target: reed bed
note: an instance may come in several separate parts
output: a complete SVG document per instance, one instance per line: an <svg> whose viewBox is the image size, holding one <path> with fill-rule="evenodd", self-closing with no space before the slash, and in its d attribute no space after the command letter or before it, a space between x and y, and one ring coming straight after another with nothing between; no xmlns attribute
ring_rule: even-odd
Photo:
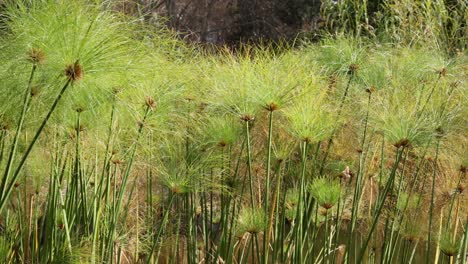
<svg viewBox="0 0 468 264"><path fill-rule="evenodd" d="M0 263L455 263L465 263L468 249L466 182L467 149L466 56L462 53L451 57L432 47L413 47L381 43L377 45L355 38L338 36L315 43L303 43L297 48L245 47L235 52L224 49L208 54L179 41L167 30L145 26L141 22L110 11L109 6L81 1L6 1L4 33L0 40L1 105L0 110Z"/></svg>

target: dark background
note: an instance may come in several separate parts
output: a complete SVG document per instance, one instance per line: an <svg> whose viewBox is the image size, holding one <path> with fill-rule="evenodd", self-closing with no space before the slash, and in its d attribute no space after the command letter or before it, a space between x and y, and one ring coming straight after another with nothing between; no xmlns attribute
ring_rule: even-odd
<svg viewBox="0 0 468 264"><path fill-rule="evenodd" d="M257 42L263 40L272 41L283 39L292 39L301 34L310 34L318 31L323 25L323 20L320 15L322 0L158 0L129 0L121 3L116 7L129 14L136 13L145 14L145 19L157 21L162 16L167 18L167 25L176 31L184 39L203 43L224 44L236 44L242 42Z"/></svg>

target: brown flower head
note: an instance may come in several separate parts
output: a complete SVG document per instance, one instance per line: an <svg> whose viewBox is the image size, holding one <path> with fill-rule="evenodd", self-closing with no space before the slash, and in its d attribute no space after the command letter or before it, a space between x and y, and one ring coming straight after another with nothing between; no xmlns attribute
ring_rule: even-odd
<svg viewBox="0 0 468 264"><path fill-rule="evenodd" d="M249 122L254 121L255 117L254 119L254 116L247 114L245 114L240 117L240 118L242 121Z"/></svg>
<svg viewBox="0 0 468 264"><path fill-rule="evenodd" d="M462 165L460 165L459 171L462 173L466 173L466 166Z"/></svg>
<svg viewBox="0 0 468 264"><path fill-rule="evenodd" d="M85 108L81 106L77 106L79 107L76 107L75 111L78 113L83 113L81 112L85 111Z"/></svg>
<svg viewBox="0 0 468 264"><path fill-rule="evenodd" d="M460 83L460 81L453 81L455 82L451 82L449 85L450 87L454 89L459 87Z"/></svg>
<svg viewBox="0 0 468 264"><path fill-rule="evenodd" d="M335 74L333 74L328 77L328 89L329 91L333 91L337 86L338 80L338 76Z"/></svg>
<svg viewBox="0 0 468 264"><path fill-rule="evenodd" d="M120 93L123 89L124 88L118 87L113 87L112 90L113 94L116 95Z"/></svg>
<svg viewBox="0 0 468 264"><path fill-rule="evenodd" d="M274 102L271 102L269 103L265 105L264 104L264 109L268 111L272 112L279 109L279 105L278 104Z"/></svg>
<svg viewBox="0 0 468 264"><path fill-rule="evenodd" d="M82 132L86 131L86 127L82 124L78 125L80 126L75 126L75 131L78 132Z"/></svg>
<svg viewBox="0 0 468 264"><path fill-rule="evenodd" d="M33 97L37 96L40 92L41 88L40 90L40 87L36 86L32 86L34 87L31 87L30 96Z"/></svg>
<svg viewBox="0 0 468 264"><path fill-rule="evenodd" d="M447 73L447 69L445 67L437 71L438 75L440 76L438 77L445 77Z"/></svg>
<svg viewBox="0 0 468 264"><path fill-rule="evenodd" d="M207 108L209 104L205 102L202 102L200 103L198 108L199 112L203 112Z"/></svg>
<svg viewBox="0 0 468 264"><path fill-rule="evenodd" d="M153 98L149 96L147 98L146 96L145 102L146 106L152 110L154 109L156 104Z"/></svg>
<svg viewBox="0 0 468 264"><path fill-rule="evenodd" d="M41 49L35 48L31 48L28 52L28 60L32 63L37 65L39 64L43 64L45 60L45 54Z"/></svg>
<svg viewBox="0 0 468 264"><path fill-rule="evenodd" d="M441 127L439 127L435 130L436 134L435 136L438 138L444 137L443 136L445 133L444 129Z"/></svg>
<svg viewBox="0 0 468 264"><path fill-rule="evenodd" d="M140 129L141 128L144 126L144 122L142 121L137 121L137 125Z"/></svg>
<svg viewBox="0 0 468 264"><path fill-rule="evenodd" d="M123 164L123 160L119 159L116 159L112 160L112 163L116 165L120 165Z"/></svg>
<svg viewBox="0 0 468 264"><path fill-rule="evenodd" d="M346 166L345 168L338 177L346 180L351 179L354 175L352 171L350 170L349 166Z"/></svg>
<svg viewBox="0 0 468 264"><path fill-rule="evenodd" d="M73 81L71 82L77 81L83 78L84 73L82 65L77 61L73 64L68 64L65 70L65 74L68 80Z"/></svg>
<svg viewBox="0 0 468 264"><path fill-rule="evenodd" d="M354 63L350 65L349 64L348 73L349 74L355 74L359 69L359 65Z"/></svg>
<svg viewBox="0 0 468 264"><path fill-rule="evenodd" d="M370 94L374 93L376 89L374 88L376 87L368 87L370 88L366 88L365 91L369 94Z"/></svg>
<svg viewBox="0 0 468 264"><path fill-rule="evenodd" d="M227 145L227 144L224 140L220 140L217 145L222 148L226 147Z"/></svg>
<svg viewBox="0 0 468 264"><path fill-rule="evenodd" d="M395 147L397 148L404 147L402 148L408 147L410 146L410 142L409 140L405 138L406 139L402 139L395 143L394 144Z"/></svg>

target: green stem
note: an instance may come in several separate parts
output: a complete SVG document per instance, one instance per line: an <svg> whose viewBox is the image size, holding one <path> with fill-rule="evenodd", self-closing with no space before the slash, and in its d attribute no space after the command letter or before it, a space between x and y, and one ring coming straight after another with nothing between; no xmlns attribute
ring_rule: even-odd
<svg viewBox="0 0 468 264"><path fill-rule="evenodd" d="M437 163L440 146L440 141L441 143L440 137L437 142L436 148L436 152L434 161L434 165L432 177L431 199L429 215L428 237L427 241L426 252L426 263L429 263L432 234L431 230L433 221L433 215L435 199L435 186L437 171Z"/></svg>
<svg viewBox="0 0 468 264"><path fill-rule="evenodd" d="M465 230L463 238L463 241L461 249L462 249L461 255L460 255L462 260L461 263L467 263L467 259L468 253L467 255L468 243L468 215L465 221Z"/></svg>
<svg viewBox="0 0 468 264"><path fill-rule="evenodd" d="M340 118L344 104L345 101L348 95L349 89L353 78L355 74L351 73L346 86L345 91L341 99L337 114L337 119ZM323 175L323 171L332 145L334 136L336 132L336 129L334 129L328 141L327 148L324 155L321 166L320 171L320 175Z"/></svg>
<svg viewBox="0 0 468 264"><path fill-rule="evenodd" d="M394 220L393 218L391 229L390 227L391 237L389 243L389 249L388 251L389 253L387 262L391 262L392 259L397 245L398 245L398 241L399 235L398 231L400 227L399 223L403 223L403 216L404 218L403 212L400 212L401 216L399 215L398 208L397 209L395 205L394 212ZM397 193L396 197L396 201L400 200L400 196L403 188L403 180L405 177L405 171L408 159L409 149L406 149L406 153L404 153L403 164L401 171L400 179L399 180ZM397 237L394 239L395 243L392 243L395 232ZM406 202L405 206L408 204ZM384 252L385 254L388 252Z"/></svg>
<svg viewBox="0 0 468 264"><path fill-rule="evenodd" d="M300 184L300 190L297 208L297 214L296 218L298 219L296 238L296 256L298 263L302 263L302 252L303 222L303 217L304 219L303 210L304 204L303 200L305 196L305 177L306 173L307 155L307 150L308 142L303 140L302 145L302 154L301 156L302 166Z"/></svg>
<svg viewBox="0 0 468 264"><path fill-rule="evenodd" d="M151 249L147 258L147 262L148 264L151 263L151 259L154 251L162 234L166 224L169 214L171 211L171 209L175 194L171 193L169 199L168 206L163 218L163 220L160 227L158 232L155 238L153 238L153 243Z"/></svg>
<svg viewBox="0 0 468 264"><path fill-rule="evenodd" d="M116 228L117 224L117 220L119 216L124 193L126 189L127 183L132 167L138 143L142 133L145 122L151 110L151 106L147 106L142 122L138 130L136 139L132 148L128 163L122 178L121 186L118 192L114 198L114 203L113 208L114 212L113 212L111 221L109 231L107 236L108 244L106 252L109 254L111 250L113 245L112 241L113 241ZM107 254L106 260L108 256Z"/></svg>
<svg viewBox="0 0 468 264"><path fill-rule="evenodd" d="M329 234L328 225L328 209L326 209L325 214L325 229L324 244L324 248L323 263L325 263L327 262L328 252L328 239Z"/></svg>
<svg viewBox="0 0 468 264"><path fill-rule="evenodd" d="M15 171L11 180L6 190L2 192L3 194L0 201L0 213L2 212L9 197L13 189L14 184L19 176L19 174L27 159L32 150L32 149L47 123L66 90L69 86L71 82L69 78L56 98L49 111L41 124L23 156Z"/></svg>
<svg viewBox="0 0 468 264"><path fill-rule="evenodd" d="M439 75L437 79L428 96L424 104L419 112L420 114L418 116L423 113L427 105L432 97L433 93L435 90L437 86L439 81L440 81L442 75Z"/></svg>
<svg viewBox="0 0 468 264"><path fill-rule="evenodd" d="M354 231L356 225L356 221L358 217L360 197L361 197L361 183L364 169L363 168L364 161L364 157L362 152L364 149L367 134L370 105L372 96L372 93L369 93L368 97L368 101L366 115L364 123L364 128L362 141L361 145L361 149L359 153L359 164L355 186L354 196L352 208L351 225L350 231L348 235L349 236L348 245L347 244L348 252L351 248L351 242ZM349 258L350 254L348 254L348 262Z"/></svg>
<svg viewBox="0 0 468 264"><path fill-rule="evenodd" d="M269 205L269 192L270 188L271 162L272 143L273 127L273 111L269 111L269 129L268 136L267 157L266 170L267 170L266 174L265 195L265 216L268 216L269 210L268 211ZM268 263L269 243L271 230L270 225L265 226L264 235L263 248L263 263Z"/></svg>
<svg viewBox="0 0 468 264"><path fill-rule="evenodd" d="M247 156L248 168L248 172L250 187L250 193L251 205L253 209L255 207L254 198L253 186L252 167L251 149L250 134L250 130L249 121L245 121L246 134L247 148Z"/></svg>
<svg viewBox="0 0 468 264"><path fill-rule="evenodd" d="M279 206L281 185L282 173L282 166L283 162L279 163L276 170L277 173L276 177L275 195L274 193L273 203L272 207L270 211L269 227L270 233L273 226L273 221L275 222L274 225L273 248L273 253L272 258L273 256L272 262L274 263L276 260L276 249L277 243L274 242L278 241L279 235L279 224L280 214L279 216L280 211Z"/></svg>
<svg viewBox="0 0 468 264"><path fill-rule="evenodd" d="M9 157L6 166L4 175L2 180L1 191L1 199L3 200L5 193L6 189L5 188L7 185L13 163L17 148L19 139L23 125L24 120L28 107L29 109L30 99L31 87L35 72L37 68L37 64L34 64L31 71L29 80L27 88L25 92L22 111L19 118L14 139L11 148ZM13 184L16 182L14 181L11 183ZM0 211L1 213L1 208Z"/></svg>
<svg viewBox="0 0 468 264"><path fill-rule="evenodd" d="M348 236L347 252L351 251L351 246L353 234L355 229L356 223L358 216L359 203L361 191L362 172L363 162L363 157L362 153L359 153L359 164L357 176L355 184L355 185L352 208L351 223ZM347 254L348 263L350 260L350 254Z"/></svg>
<svg viewBox="0 0 468 264"><path fill-rule="evenodd" d="M362 247L359 255L359 259L357 263L361 263L362 261L368 245L372 237L372 235L376 227L379 220L379 217L381 213L385 203L385 201L390 190L393 186L394 181L397 169L400 162L401 158L404 148L402 149L398 149L397 152L394 165L391 173L381 197L378 202L378 204L375 213L372 225L368 235Z"/></svg>
<svg viewBox="0 0 468 264"><path fill-rule="evenodd" d="M452 214L453 208L455 201L456 197L458 197L458 202L460 198L459 194L461 193L458 193L454 195L453 196L451 200L450 205L449 214L447 218L447 221L445 229L447 229L448 230L451 225L452 220ZM459 176L456 187L460 186L461 183L463 178L464 178L464 174L461 172L460 171ZM457 219L454 220L457 221Z"/></svg>

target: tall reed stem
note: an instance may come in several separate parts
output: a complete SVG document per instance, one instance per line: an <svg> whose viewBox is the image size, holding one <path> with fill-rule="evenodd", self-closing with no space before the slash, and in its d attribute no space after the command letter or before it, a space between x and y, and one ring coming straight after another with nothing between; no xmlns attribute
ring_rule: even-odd
<svg viewBox="0 0 468 264"><path fill-rule="evenodd" d="M308 141L304 140L301 144L301 161L302 165L300 183L299 200L298 198L297 212L296 219L298 219L296 236L295 237L296 241L295 245L296 249L296 253L295 255L297 263L302 263L302 239L304 230L303 229L303 220L304 216L303 211L305 195L305 179L306 171L307 157L307 153Z"/></svg>
<svg viewBox="0 0 468 264"><path fill-rule="evenodd" d="M16 131L11 148L8 159L5 169L4 175L2 179L2 184L0 188L1 192L0 197L3 201L5 194L7 185L15 156L19 138L21 133L25 116L30 104L31 95L31 87L37 67L34 63L31 71L30 76L23 100L23 107L16 127ZM12 182L13 185L15 183L15 179ZM2 154L3 156L3 149ZM1 213L1 207L0 210Z"/></svg>
<svg viewBox="0 0 468 264"><path fill-rule="evenodd" d="M380 215L384 206L387 196L392 187L393 187L397 169L401 159L402 154L405 148L404 147L397 149L397 151L394 165L391 172L390 176L386 183L385 188L378 202L376 210L374 214L374 218L368 235L360 251L358 261L357 263L361 263L363 259L369 243L372 237L372 235L378 223Z"/></svg>
<svg viewBox="0 0 468 264"><path fill-rule="evenodd" d="M250 192L250 196L251 204L252 208L255 208L254 197L253 186L252 167L251 147L250 132L250 127L249 122L251 121L245 121L245 125L247 148L247 154L248 172L249 182Z"/></svg>
<svg viewBox="0 0 468 264"><path fill-rule="evenodd" d="M343 95L340 102L338 109L337 115L337 119L341 117L342 110L344 106L345 101L348 95L350 86L355 74L354 72L351 72ZM333 143L333 139L335 135L336 131L336 129L334 129L328 141L327 147L325 152L324 155L320 169L320 175L323 175L323 173L327 159Z"/></svg>
<svg viewBox="0 0 468 264"><path fill-rule="evenodd" d="M267 173L266 173L265 196L265 201L264 206L265 212L265 216L268 216L269 212L269 193L270 187L271 165L271 154L272 150L273 118L273 111L269 111L269 127L268 134L267 157L266 167ZM271 230L270 225L266 225L264 230L263 249L263 263L267 264L268 260L269 248L269 243Z"/></svg>
<svg viewBox="0 0 468 264"><path fill-rule="evenodd" d="M109 231L107 237L108 244L105 257L105 261L109 257L109 253L111 252L113 244L108 241L113 241L116 228L117 224L118 217L119 217L122 204L123 196L125 192L132 167L137 148L137 146L141 136L145 122L151 110L151 106L147 105L144 116L138 129L137 136L132 149L130 152L129 161L127 165L122 179L121 186L114 198L113 210L114 210L111 221Z"/></svg>
<svg viewBox="0 0 468 264"><path fill-rule="evenodd" d="M67 81L59 93L41 124L36 133L25 152L17 167L9 184L6 188L7 189L2 191L3 194L0 200L0 213L2 212L11 193L14 187L14 185L18 177L20 172L31 152L33 147L51 116L62 97L64 93L67 89L72 81L73 80L69 79Z"/></svg>
<svg viewBox="0 0 468 264"><path fill-rule="evenodd" d="M430 255L431 242L432 238L432 234L431 230L433 222L433 215L435 199L435 186L437 171L437 163L439 152L441 139L439 138L436 145L436 152L434 161L434 165L432 177L431 199L429 215L428 237L427 239L426 250L426 263L429 263Z"/></svg>
<svg viewBox="0 0 468 264"><path fill-rule="evenodd" d="M172 205L175 195L176 194L172 193L170 195L168 204L167 209L164 215L163 220L160 227L156 237L153 238L153 241L151 249L147 258L147 262L145 263L151 263L152 256L154 251L165 228L168 217L171 210ZM159 250L161 249L158 249L158 254L156 255L159 255Z"/></svg>

